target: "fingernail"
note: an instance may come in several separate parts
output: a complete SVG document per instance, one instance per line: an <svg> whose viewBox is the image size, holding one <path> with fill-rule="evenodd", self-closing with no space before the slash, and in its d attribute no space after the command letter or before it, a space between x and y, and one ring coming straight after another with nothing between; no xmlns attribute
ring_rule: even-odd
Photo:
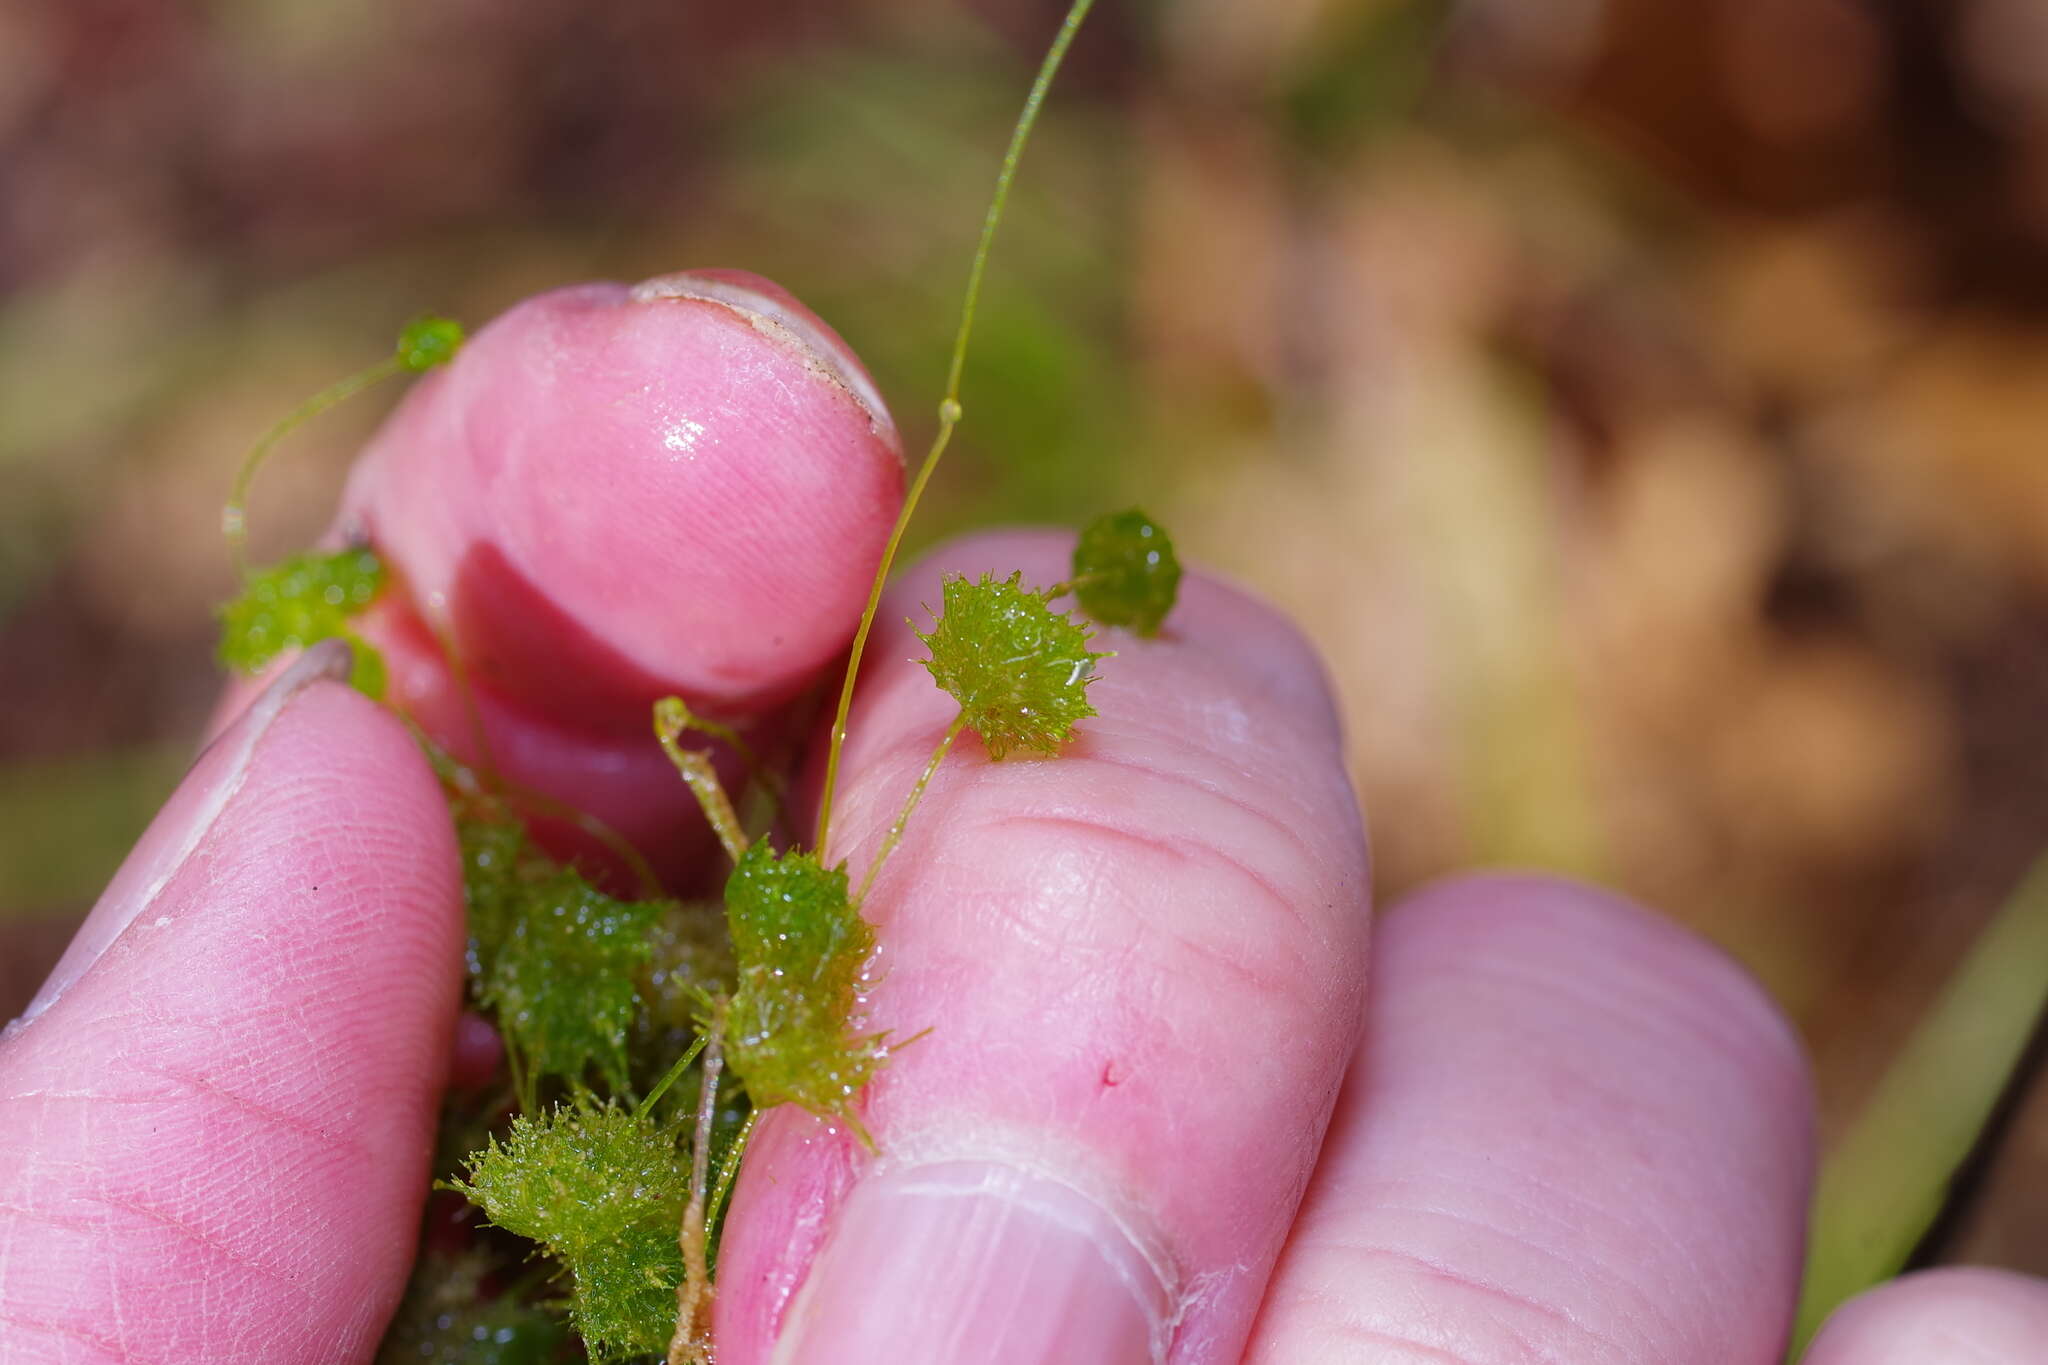
<svg viewBox="0 0 2048 1365"><path fill-rule="evenodd" d="M1066 1184L1005 1167L963 1161L882 1174L858 1184L838 1212L835 1227L798 1296L773 1359L777 1365L1142 1365L1163 1360L1170 1299L1160 1274L1121 1225L1096 1203Z"/></svg>
<svg viewBox="0 0 2048 1365"><path fill-rule="evenodd" d="M6 1036L21 1030L56 1002L132 924L143 917L198 847L247 778L255 748L292 700L318 679L347 680L352 656L344 642L332 640L313 645L279 675L202 753L125 860L46 981L20 1017L6 1025Z"/></svg>
<svg viewBox="0 0 2048 1365"><path fill-rule="evenodd" d="M795 347L811 369L847 391L866 412L874 431L885 438L901 457L900 437L877 387L849 346L824 322L792 296L766 279L740 270L704 270L654 277L635 286L631 294L636 300L693 299L720 304L742 315L752 326L775 341Z"/></svg>

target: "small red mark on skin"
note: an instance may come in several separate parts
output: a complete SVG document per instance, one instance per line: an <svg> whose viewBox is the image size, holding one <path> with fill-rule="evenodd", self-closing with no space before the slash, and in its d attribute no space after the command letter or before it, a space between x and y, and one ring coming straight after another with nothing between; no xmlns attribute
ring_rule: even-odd
<svg viewBox="0 0 2048 1365"><path fill-rule="evenodd" d="M1120 1084L1123 1078L1122 1073L1118 1071L1114 1061L1106 1062L1101 1073L1100 1082L1105 1089L1114 1088Z"/></svg>

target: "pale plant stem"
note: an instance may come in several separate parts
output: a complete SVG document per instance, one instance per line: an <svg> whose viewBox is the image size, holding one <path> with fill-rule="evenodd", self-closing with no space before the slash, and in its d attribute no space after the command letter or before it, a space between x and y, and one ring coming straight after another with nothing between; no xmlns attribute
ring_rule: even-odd
<svg viewBox="0 0 2048 1365"><path fill-rule="evenodd" d="M760 1115L760 1110L750 1109L739 1130L720 1163L706 1220L707 1229L716 1229Z"/></svg>
<svg viewBox="0 0 2048 1365"><path fill-rule="evenodd" d="M693 1043L669 1069L637 1107L635 1113L637 1117L647 1117L658 1099L678 1080L688 1067L706 1047L708 1039L705 1035L699 1035Z"/></svg>
<svg viewBox="0 0 2048 1365"><path fill-rule="evenodd" d="M656 703L654 711L654 729L662 748L694 795L732 862L736 865L748 848L748 841L731 801L724 789L708 756L700 752L682 749L677 739L689 720L687 708L678 698L670 697Z"/></svg>
<svg viewBox="0 0 2048 1365"><path fill-rule="evenodd" d="M850 653L829 738L826 771L821 790L814 847L821 858L828 856L827 838L852 697L860 664L879 606L879 601L908 524L963 414L959 396L966 355L990 250L1005 209L1016 170L1050 86L1094 0L1074 0L1037 73L1003 158L971 267L949 366L945 393L937 411L939 423L934 439L907 493L876 571Z"/></svg>
<svg viewBox="0 0 2048 1365"><path fill-rule="evenodd" d="M394 356L352 375L307 399L267 430L249 451L239 467L222 514L222 529L238 571L246 569L247 499L254 478L277 443L307 421L382 380L401 373L404 367L399 357Z"/></svg>
<svg viewBox="0 0 2048 1365"><path fill-rule="evenodd" d="M857 908L864 902L882 867L901 841L909 818L920 802L929 783L954 743L968 724L964 711L957 715L939 742L867 869L853 903Z"/></svg>
<svg viewBox="0 0 2048 1365"><path fill-rule="evenodd" d="M684 1280L678 1288L678 1317L667 1355L668 1365L709 1365L707 1334L700 1331L700 1319L709 1303L708 1234L707 1207L710 1146L716 1117L718 1084L723 1065L722 1038L724 1009L722 1003L714 1013L703 1054L702 1081L692 1153L690 1196L679 1233L679 1245L684 1263Z"/></svg>

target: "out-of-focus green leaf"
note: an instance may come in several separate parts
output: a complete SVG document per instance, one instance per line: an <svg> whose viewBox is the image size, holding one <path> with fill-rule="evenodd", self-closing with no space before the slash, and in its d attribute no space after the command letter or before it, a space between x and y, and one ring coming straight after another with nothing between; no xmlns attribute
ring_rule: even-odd
<svg viewBox="0 0 2048 1365"><path fill-rule="evenodd" d="M2048 857L2039 861L1979 939L1887 1072L1857 1120L1825 1161L1814 1207L1808 1264L1791 1357L1795 1360L1836 1306L1901 1269L1940 1211L1956 1171L1975 1146L2048 1002Z"/></svg>

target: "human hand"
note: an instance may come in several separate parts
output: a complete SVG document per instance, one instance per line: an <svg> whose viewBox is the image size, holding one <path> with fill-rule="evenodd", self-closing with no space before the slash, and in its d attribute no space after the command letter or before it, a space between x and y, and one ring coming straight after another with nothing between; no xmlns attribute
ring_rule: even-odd
<svg viewBox="0 0 2048 1365"><path fill-rule="evenodd" d="M1757 989L1710 948L1606 895L1549 881L1475 878L1431 890L1386 917L1368 965L1365 849L1319 664L1284 621L1230 588L1193 578L1161 640L1117 639L1079 743L1054 764L955 754L867 904L882 946L868 1022L909 1037L863 1102L878 1156L798 1112L776 1111L749 1154L720 1261L721 1365L923 1363L1326 1361L1775 1363L1791 1315L1811 1158L1810 1102L1796 1042ZM0 1361L367 1361L403 1284L427 1178L435 1110L460 1042L462 895L444 799L403 726L343 685L339 647L317 647L235 712L118 874L27 1017L0 1046ZM838 341L775 293L688 299L567 290L516 309L406 402L352 482L343 528L368 530L402 576L410 603L366 627L390 660L394 698L448 744L464 744L469 721L434 634L466 660L495 760L508 774L603 816L683 870L709 857L682 790L646 736L647 700L675 688L768 728L841 646L901 487L892 429ZM954 543L891 591L861 692L831 855L864 864L948 715L901 626L947 568L1063 575L1061 539L1017 534ZM1849 1308L1808 1357L1826 1365L2035 1360L2048 1331L2048 1290L2018 1277L1950 1271L1889 1287ZM725 278L683 292L756 289Z"/></svg>

